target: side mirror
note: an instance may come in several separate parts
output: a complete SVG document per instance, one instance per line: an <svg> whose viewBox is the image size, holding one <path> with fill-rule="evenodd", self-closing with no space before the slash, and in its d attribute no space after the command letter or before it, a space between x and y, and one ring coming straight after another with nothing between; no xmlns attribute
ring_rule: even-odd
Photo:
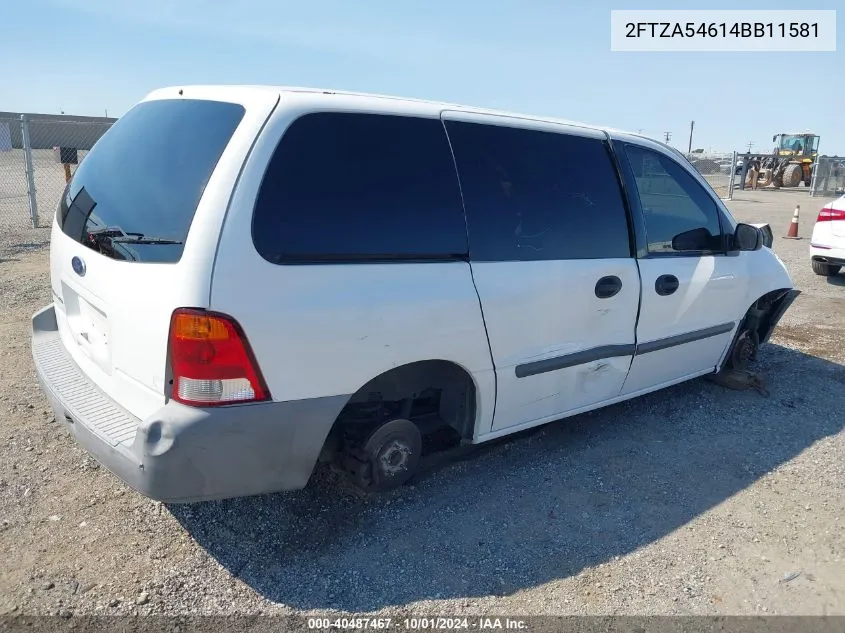
<svg viewBox="0 0 845 633"><path fill-rule="evenodd" d="M753 251L760 250L763 245L763 234L761 230L754 226L747 224L737 224L733 239L734 250L743 251Z"/></svg>
<svg viewBox="0 0 845 633"><path fill-rule="evenodd" d="M773 247L774 236L771 227L768 223L756 223L751 225L760 230L763 236L763 246L771 248Z"/></svg>
<svg viewBox="0 0 845 633"><path fill-rule="evenodd" d="M673 237L671 245L673 251L701 251L711 249L712 236L706 228L702 227L683 232Z"/></svg>

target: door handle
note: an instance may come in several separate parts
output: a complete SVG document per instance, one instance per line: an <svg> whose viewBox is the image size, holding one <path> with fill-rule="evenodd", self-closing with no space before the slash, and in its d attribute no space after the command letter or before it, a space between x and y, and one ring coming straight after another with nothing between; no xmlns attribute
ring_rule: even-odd
<svg viewBox="0 0 845 633"><path fill-rule="evenodd" d="M680 284L678 278L673 275L668 274L666 275L662 275L658 277L655 283L655 290L658 295L663 296L667 296L673 294L678 288Z"/></svg>
<svg viewBox="0 0 845 633"><path fill-rule="evenodd" d="M599 279L595 287L595 295L601 299L609 298L615 296L622 288L622 282L620 278L616 276L606 276Z"/></svg>

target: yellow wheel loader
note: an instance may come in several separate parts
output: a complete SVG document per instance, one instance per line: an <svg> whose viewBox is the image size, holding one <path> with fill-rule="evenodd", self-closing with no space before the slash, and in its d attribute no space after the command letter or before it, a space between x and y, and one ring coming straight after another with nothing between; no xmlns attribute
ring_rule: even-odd
<svg viewBox="0 0 845 633"><path fill-rule="evenodd" d="M819 136L811 133L800 133L790 134L783 133L773 136L774 149L771 156L763 158L758 183L759 188L769 186L774 188L799 186L803 182L808 188L811 182L812 172L818 152Z"/></svg>

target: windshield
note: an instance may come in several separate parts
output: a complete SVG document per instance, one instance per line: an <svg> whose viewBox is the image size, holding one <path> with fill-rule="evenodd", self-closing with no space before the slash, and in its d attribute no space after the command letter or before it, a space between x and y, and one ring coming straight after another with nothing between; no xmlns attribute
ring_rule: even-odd
<svg viewBox="0 0 845 633"><path fill-rule="evenodd" d="M83 160L61 200L57 213L57 221L66 235L106 256L127 261L173 263L180 259L186 237L204 189L220 157L244 114L244 108L238 104L199 100L155 100L138 104L114 124Z"/></svg>
<svg viewBox="0 0 845 633"><path fill-rule="evenodd" d="M818 145L819 137L814 135L782 135L778 149L783 150L787 150L799 152L806 151L817 151Z"/></svg>

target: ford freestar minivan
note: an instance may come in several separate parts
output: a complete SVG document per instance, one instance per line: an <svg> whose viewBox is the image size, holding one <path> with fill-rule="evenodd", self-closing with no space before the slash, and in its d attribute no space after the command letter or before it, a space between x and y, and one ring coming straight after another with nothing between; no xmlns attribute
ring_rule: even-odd
<svg viewBox="0 0 845 633"><path fill-rule="evenodd" d="M250 87L183 87L155 91L118 120L83 160L56 209L51 241L52 303L33 317L32 347L39 380L56 414L85 448L126 483L156 500L187 502L302 488L320 459L338 464L366 491L399 486L416 472L426 436L448 432L459 442L478 443L730 368L742 368L766 339L798 292L758 227L736 223L712 189L678 151L641 136L566 122L445 104L328 91Z"/></svg>

